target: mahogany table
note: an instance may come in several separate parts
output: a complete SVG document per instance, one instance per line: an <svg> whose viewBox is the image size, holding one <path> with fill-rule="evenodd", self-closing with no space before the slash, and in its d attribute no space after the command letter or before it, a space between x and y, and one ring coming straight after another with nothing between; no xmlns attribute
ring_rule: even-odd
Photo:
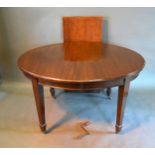
<svg viewBox="0 0 155 155"><path fill-rule="evenodd" d="M48 85L52 88L59 88L67 90L78 90L82 91L89 90L96 90L118 86L118 99L116 121L116 133L120 132L122 127L122 123L126 100L128 94L130 81L136 78L144 66L145 62L142 56L135 52L129 49L122 47L114 45L101 43L102 42L64 42L66 43L56 44L50 45L33 49L27 52L20 57L18 61L18 65L21 70L26 76L32 80L33 89L37 108L40 125L40 127L43 132L46 130L45 109L44 102L43 85Z"/></svg>

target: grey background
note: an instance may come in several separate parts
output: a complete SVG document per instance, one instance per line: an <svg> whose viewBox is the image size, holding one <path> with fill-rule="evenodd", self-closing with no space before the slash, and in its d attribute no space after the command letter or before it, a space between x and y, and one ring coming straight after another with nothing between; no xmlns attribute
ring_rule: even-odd
<svg viewBox="0 0 155 155"><path fill-rule="evenodd" d="M16 62L19 56L29 49L33 48L47 44L63 42L62 27L62 17L65 16L103 16L105 19L105 26L104 41L107 41L111 43L116 44L130 48L134 50L143 55L146 61L146 65L142 75L140 79L143 84L147 77L147 79L150 83L154 82L155 72L155 8L0 8L0 72L4 80L26 81L26 79L19 70L17 66Z"/></svg>

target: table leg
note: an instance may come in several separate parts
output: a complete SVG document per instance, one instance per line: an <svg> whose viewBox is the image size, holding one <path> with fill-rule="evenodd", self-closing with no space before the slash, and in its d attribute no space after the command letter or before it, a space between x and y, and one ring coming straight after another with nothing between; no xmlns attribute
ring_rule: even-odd
<svg viewBox="0 0 155 155"><path fill-rule="evenodd" d="M117 111L116 126L116 133L119 133L120 132L122 128L122 124L124 112L126 103L126 101L128 93L130 81L129 78L126 78L124 82L124 85L120 86L119 85L118 92L118 96Z"/></svg>
<svg viewBox="0 0 155 155"><path fill-rule="evenodd" d="M107 88L106 90L106 94L110 100L111 96L111 88Z"/></svg>
<svg viewBox="0 0 155 155"><path fill-rule="evenodd" d="M34 78L35 79L32 79L33 90L35 98L37 110L40 124L40 127L43 132L46 130L45 114L45 110L44 99L44 92L43 87L42 85L38 83L38 80Z"/></svg>
<svg viewBox="0 0 155 155"><path fill-rule="evenodd" d="M56 98L55 93L55 89L54 88L50 88L50 92L52 97L55 98Z"/></svg>

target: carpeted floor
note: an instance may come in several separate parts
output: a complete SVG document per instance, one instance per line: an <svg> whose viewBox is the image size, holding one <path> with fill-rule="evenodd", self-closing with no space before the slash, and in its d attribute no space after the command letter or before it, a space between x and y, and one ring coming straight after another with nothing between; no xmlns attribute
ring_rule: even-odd
<svg viewBox="0 0 155 155"><path fill-rule="evenodd" d="M46 116L48 128L48 134L41 133L38 124L38 119L32 90L31 83L22 83L8 82L2 84L0 90L0 147L155 147L155 87L151 87L147 89L133 87L131 86L126 108L124 119L124 127L122 133L118 134L114 134L115 117L116 113L117 91L116 87L113 90L111 100L107 99L104 93L64 93L63 91L57 90L56 95L56 99L54 99L50 96L49 89L45 87L45 94ZM90 133L91 134L78 139L76 138L81 132L77 125L82 120L90 121L90 124L87 128Z"/></svg>

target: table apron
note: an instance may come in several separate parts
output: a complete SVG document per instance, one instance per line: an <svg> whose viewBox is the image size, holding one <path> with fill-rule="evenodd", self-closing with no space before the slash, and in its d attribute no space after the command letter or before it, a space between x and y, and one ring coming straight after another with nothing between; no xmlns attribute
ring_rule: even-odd
<svg viewBox="0 0 155 155"><path fill-rule="evenodd" d="M140 73L138 73L134 75L118 79L114 80L105 81L83 82L84 83L80 82L69 82L57 81L53 81L45 79L39 78L34 77L28 74L23 72L26 77L32 80L34 78L36 78L38 82L39 83L43 85L47 85L54 88L57 88L69 90L93 90L97 89L108 88L124 85L124 82L126 78L129 78L130 80L131 81L135 79L138 75Z"/></svg>
<svg viewBox="0 0 155 155"><path fill-rule="evenodd" d="M39 83L41 83L41 84L50 86L54 88L57 88L69 90L90 90L99 89L106 88L110 87L109 88L117 86L125 84L124 83L124 79L120 79L112 81L108 81L94 82L77 83L73 83L59 82L51 82L46 80L40 79L39 78Z"/></svg>

